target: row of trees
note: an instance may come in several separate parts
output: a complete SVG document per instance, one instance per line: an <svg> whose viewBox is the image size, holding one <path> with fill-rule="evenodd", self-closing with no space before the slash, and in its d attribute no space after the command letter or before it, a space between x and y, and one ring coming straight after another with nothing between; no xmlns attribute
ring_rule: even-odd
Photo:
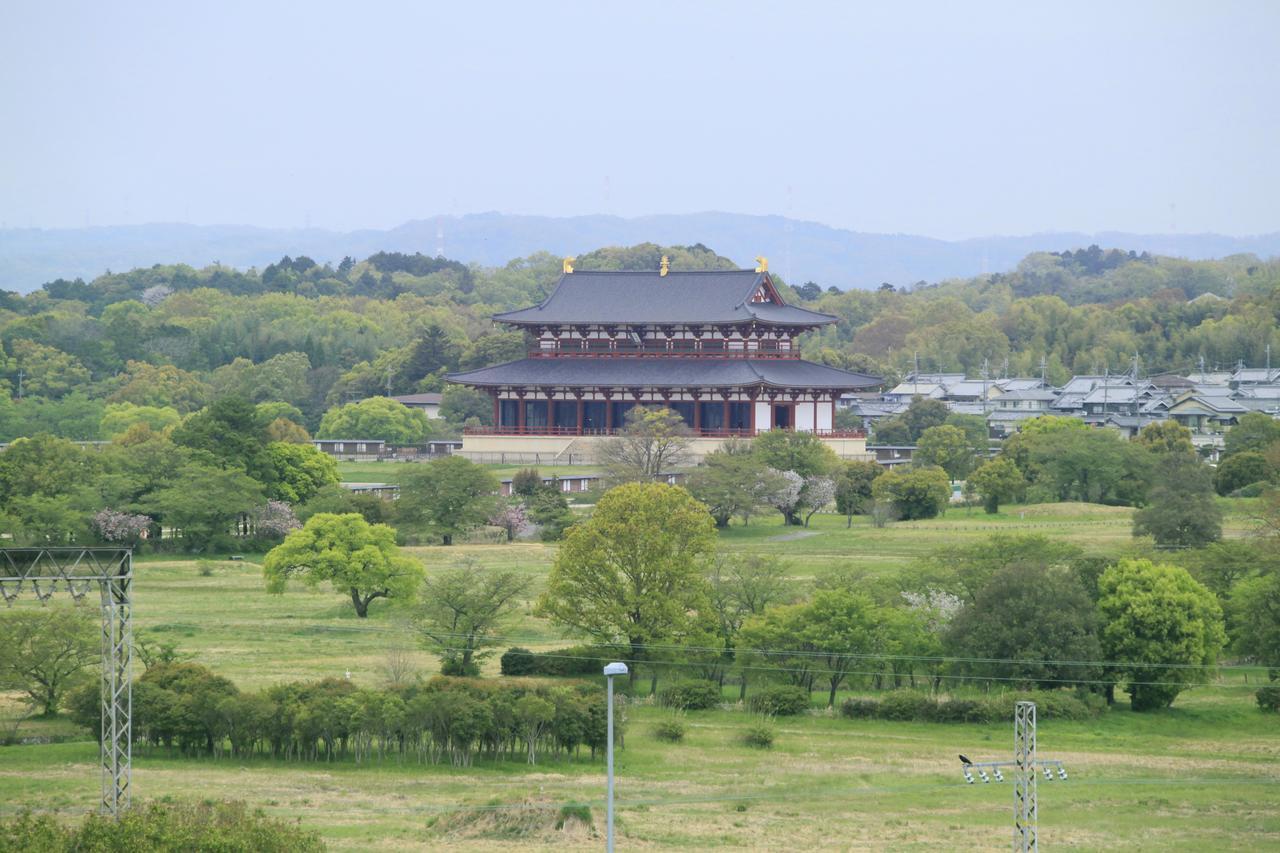
<svg viewBox="0 0 1280 853"><path fill-rule="evenodd" d="M389 757L469 767L477 757L496 762L518 760L533 764L548 756L574 760L585 747L592 759L606 743L606 702L597 687L585 685L553 686L509 679L501 683L439 677L426 681L362 689L343 679L287 683L258 692L242 692L233 683L197 663L179 662L153 665L132 685L134 744L182 754L247 758L259 756L305 761L352 759L359 763ZM85 687L71 696L73 718L96 734L101 732L99 699L96 689ZM620 739L625 726L624 713L615 722L615 737Z"/></svg>

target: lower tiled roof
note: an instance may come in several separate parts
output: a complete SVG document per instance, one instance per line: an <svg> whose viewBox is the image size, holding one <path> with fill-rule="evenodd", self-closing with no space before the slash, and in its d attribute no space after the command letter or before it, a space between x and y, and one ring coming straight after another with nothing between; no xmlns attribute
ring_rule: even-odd
<svg viewBox="0 0 1280 853"><path fill-rule="evenodd" d="M772 387L853 390L877 386L883 381L879 378L797 359L723 359L670 357L652 358L540 358L523 359L467 372L447 375L446 379L453 383L478 387L524 386L593 387L746 387L763 385Z"/></svg>

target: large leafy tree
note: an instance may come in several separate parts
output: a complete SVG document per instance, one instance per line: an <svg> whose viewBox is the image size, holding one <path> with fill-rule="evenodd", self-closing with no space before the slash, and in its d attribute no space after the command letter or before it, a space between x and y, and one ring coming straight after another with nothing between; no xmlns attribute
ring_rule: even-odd
<svg viewBox="0 0 1280 853"><path fill-rule="evenodd" d="M852 515L868 513L872 500L872 486L876 478L882 475L886 469L875 462L864 460L853 460L845 463L835 478L835 498L837 511L847 517L847 527L851 527Z"/></svg>
<svg viewBox="0 0 1280 853"><path fill-rule="evenodd" d="M423 569L419 562L401 554L395 544L395 531L385 524L370 525L361 515L320 513L312 516L302 528L289 534L282 543L267 554L263 566L268 592L283 593L290 578L298 578L311 587L328 581L335 590L349 594L358 617L367 618L370 601L380 598L412 600L423 579Z"/></svg>
<svg viewBox="0 0 1280 853"><path fill-rule="evenodd" d="M139 406L129 403L115 403L106 406L100 425L100 437L108 440L125 433L136 423L145 423L152 430L158 432L172 426L176 426L182 419L177 410L169 407Z"/></svg>
<svg viewBox="0 0 1280 853"><path fill-rule="evenodd" d="M873 495L876 500L891 503L904 520L930 518L944 513L951 496L950 482L946 473L939 467L925 467L904 471L890 470L875 480L872 486Z"/></svg>
<svg viewBox="0 0 1280 853"><path fill-rule="evenodd" d="M1280 474L1263 453L1255 450L1248 450L1238 452L1222 460L1218 465L1214 475L1214 485L1218 494L1226 496L1240 488L1257 483L1265 483L1273 480Z"/></svg>
<svg viewBox="0 0 1280 853"><path fill-rule="evenodd" d="M490 655L498 640L494 635L517 611L527 595L530 587L530 578L516 571L487 569L473 559L467 559L457 566L440 572L424 581L413 616L413 622L425 647L441 656L445 675L479 675L479 662Z"/></svg>
<svg viewBox="0 0 1280 853"><path fill-rule="evenodd" d="M67 605L33 610L13 610L0 614L0 686L21 690L48 716L56 713L65 693L100 656L100 628L91 608Z"/></svg>
<svg viewBox="0 0 1280 853"><path fill-rule="evenodd" d="M988 461L979 466L969 477L968 482L974 486L982 497L985 511L990 514L998 513L1000 504L1014 500L1026 486L1024 476L1011 459L1002 456Z"/></svg>
<svg viewBox="0 0 1280 853"><path fill-rule="evenodd" d="M440 538L443 545L450 545L456 535L484 523L489 517L497 503L498 481L492 474L482 467L460 456L446 456L417 467L402 478L399 500L396 506L396 516L402 523L418 527Z"/></svg>
<svg viewBox="0 0 1280 853"><path fill-rule="evenodd" d="M1161 453L1156 469L1155 482L1150 491L1147 506L1134 513L1134 535L1151 535L1160 547L1198 547L1220 539L1222 532L1222 512L1215 499L1211 472L1193 453Z"/></svg>
<svg viewBox="0 0 1280 853"><path fill-rule="evenodd" d="M394 400L383 397L373 397L331 409L323 416L316 437L327 439L360 439L379 440L402 445L421 443L430 436L431 430L426 414L419 410L411 409Z"/></svg>
<svg viewBox="0 0 1280 853"><path fill-rule="evenodd" d="M1152 454L1143 446L1128 441L1111 429L1067 429L1030 433L1027 438L1030 462L1026 469L1035 473L1037 486L1047 490L1049 498L1064 501L1070 500L1119 505L1141 505L1145 498L1153 461Z"/></svg>
<svg viewBox="0 0 1280 853"><path fill-rule="evenodd" d="M597 454L610 484L651 481L675 468L688 464L692 432L679 415L671 409L637 406L627 411L626 422L619 434L599 442Z"/></svg>
<svg viewBox="0 0 1280 853"><path fill-rule="evenodd" d="M716 547L715 523L704 507L682 488L653 483L633 483L613 488L601 498L591 519L569 528L547 581L547 589L538 602L537 612L557 623L603 643L627 645L633 660L646 660L648 643L675 642L695 628L699 615L708 613L709 603L705 568Z"/></svg>
<svg viewBox="0 0 1280 853"><path fill-rule="evenodd" d="M686 485L691 494L706 505L718 527L725 528L733 517L740 517L745 525L757 509L766 504L770 498L784 487L783 479L777 471L761 464L751 452L749 443L731 439L721 448L707 455L700 466L689 474Z"/></svg>
<svg viewBox="0 0 1280 853"><path fill-rule="evenodd" d="M1050 690L1075 681L1086 683L1096 679L1098 670L1087 662L1097 661L1100 655L1094 604L1081 583L1066 566L1041 563L1008 565L996 571L978 591L972 603L964 607L950 625L945 641L951 654L965 658L990 660L962 664L962 671L974 676L1025 681Z"/></svg>
<svg viewBox="0 0 1280 853"><path fill-rule="evenodd" d="M1100 576L1098 610L1102 627L1102 654L1111 663L1110 674L1127 685L1133 710L1144 711L1168 707L1183 690L1192 685L1204 682L1225 641L1221 609L1214 595L1180 567L1143 560L1123 560L1109 568Z"/></svg>
<svg viewBox="0 0 1280 853"><path fill-rule="evenodd" d="M1229 429L1224 437L1224 457L1247 451L1265 452L1272 444L1280 440L1280 422L1261 412L1250 412L1240 417L1237 424Z"/></svg>
<svg viewBox="0 0 1280 853"><path fill-rule="evenodd" d="M1187 454L1194 453L1190 430L1173 420L1153 422L1142 428L1135 440L1139 444L1156 454Z"/></svg>
<svg viewBox="0 0 1280 853"><path fill-rule="evenodd" d="M833 450L816 435L810 432L783 430L771 430L756 437L752 443L752 450L760 463L780 471L792 471L804 478L812 476L827 476L839 468L839 459Z"/></svg>
<svg viewBox="0 0 1280 853"><path fill-rule="evenodd" d="M307 501L325 486L338 483L340 479L336 461L330 456L310 445L275 442L267 446L264 466L261 475L269 498L294 504Z"/></svg>
<svg viewBox="0 0 1280 853"><path fill-rule="evenodd" d="M1269 667L1269 676L1273 681L1280 678L1280 570L1273 567L1269 572L1241 580L1231 591L1229 612L1231 633L1235 652Z"/></svg>
<svg viewBox="0 0 1280 853"><path fill-rule="evenodd" d="M16 497L33 495L52 496L68 494L76 491L94 480L102 468L101 460L67 440L45 434L14 440L0 455L0 507Z"/></svg>
<svg viewBox="0 0 1280 853"><path fill-rule="evenodd" d="M252 403L241 397L225 397L216 400L204 409L188 417L172 434L175 443L205 454L220 467L240 469L254 475L264 468L267 440L265 426L259 419Z"/></svg>
<svg viewBox="0 0 1280 853"><path fill-rule="evenodd" d="M219 468L197 462L189 462L181 468L171 482L156 489L138 501L139 508L161 521L163 525L179 531L184 544L189 550L200 551L217 544L219 537L229 536L234 525L265 500L261 484L239 470Z"/></svg>
<svg viewBox="0 0 1280 853"><path fill-rule="evenodd" d="M926 429L921 435L917 443L917 447L912 459L913 464L921 467L936 466L942 468L951 480L961 480L972 470L975 458L971 444L963 430L955 426L944 424Z"/></svg>

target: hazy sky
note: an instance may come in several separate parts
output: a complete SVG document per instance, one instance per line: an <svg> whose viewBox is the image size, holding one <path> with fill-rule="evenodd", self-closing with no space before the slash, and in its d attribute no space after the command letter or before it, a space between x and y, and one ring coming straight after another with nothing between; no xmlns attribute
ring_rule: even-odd
<svg viewBox="0 0 1280 853"><path fill-rule="evenodd" d="M130 3L5 0L0 9L0 219L9 226L74 226L166 221L348 228L388 226L441 213L639 214L711 210L788 215L860 230L954 237L1061 230L1212 231L1238 235L1280 230L1280 2L929 3L563 2Z"/></svg>

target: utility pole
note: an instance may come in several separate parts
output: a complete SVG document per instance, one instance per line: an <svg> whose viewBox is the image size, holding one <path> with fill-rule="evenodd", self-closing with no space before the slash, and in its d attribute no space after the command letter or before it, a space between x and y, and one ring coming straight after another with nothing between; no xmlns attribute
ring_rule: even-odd
<svg viewBox="0 0 1280 853"><path fill-rule="evenodd" d="M1040 362L1040 377L1042 386L1046 386L1047 358L1043 353Z"/></svg>
<svg viewBox="0 0 1280 853"><path fill-rule="evenodd" d="M996 782L1004 782L1002 769L1010 768L1014 776L1014 824L1013 851L1038 851L1038 812L1037 791L1038 773L1043 771L1046 781L1053 781L1055 769L1059 780L1066 781L1068 777L1062 760L1040 759L1037 754L1036 707L1034 702L1018 701L1015 707L1014 730L1014 757L1012 761L974 763L961 754L962 772L967 783L973 784L975 771L984 783L989 783L993 775Z"/></svg>
<svg viewBox="0 0 1280 853"><path fill-rule="evenodd" d="M23 381L25 374L23 370L19 368L17 376L17 398L22 400L23 394Z"/></svg>
<svg viewBox="0 0 1280 853"><path fill-rule="evenodd" d="M987 412L988 386L989 374L989 362L988 358L984 358L982 365L981 373L983 381L982 407L984 416Z"/></svg>

